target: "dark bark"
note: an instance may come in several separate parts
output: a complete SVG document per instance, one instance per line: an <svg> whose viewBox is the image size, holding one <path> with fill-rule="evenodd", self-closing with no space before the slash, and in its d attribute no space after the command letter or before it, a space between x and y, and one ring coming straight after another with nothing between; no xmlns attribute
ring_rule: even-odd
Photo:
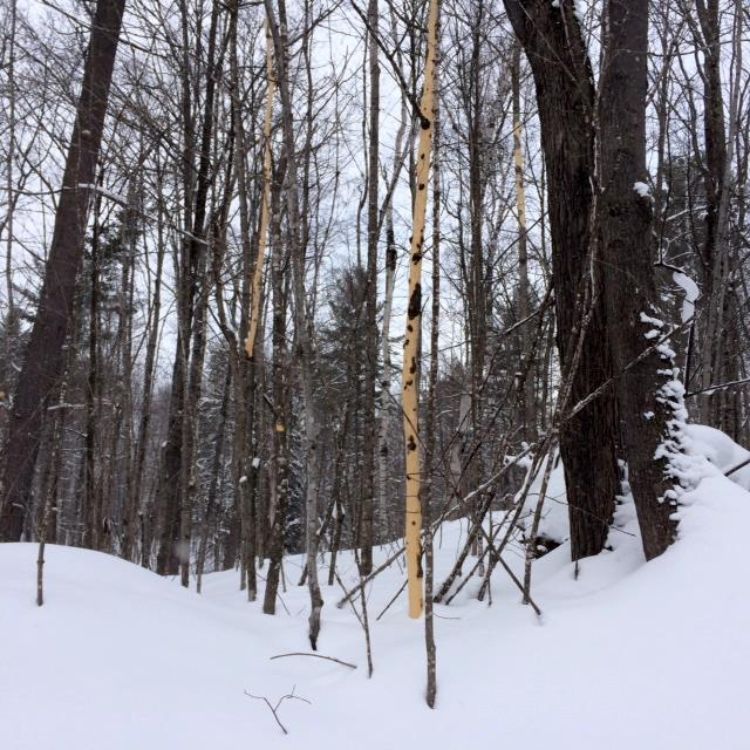
<svg viewBox="0 0 750 750"><path fill-rule="evenodd" d="M104 120L124 8L126 0L98 0L85 62L83 83L67 157L63 182L39 305L23 367L16 390L7 444L2 498L4 503L0 519L0 540L19 540L27 513L36 457L38 450L46 402L63 372L63 347L74 302L75 283L81 264L91 190L101 143Z"/></svg>
<svg viewBox="0 0 750 750"><path fill-rule="evenodd" d="M650 345L649 339L661 333L660 317L651 255L652 199L645 189L646 171L645 148L645 101L647 88L648 0L609 0L606 48L599 109L601 198L597 220L606 282L606 300L615 370L620 373ZM669 447L674 438L675 403L662 388L672 377L673 362L667 348L661 347L629 369L619 381L617 391L622 419L623 450L628 462L630 483L637 511L645 555L650 559L662 553L673 540L677 524L671 516L677 502L672 481L669 476Z"/></svg>
<svg viewBox="0 0 750 750"><path fill-rule="evenodd" d="M505 0L505 6L515 31L527 55L535 82L549 190L549 214L552 244L552 259L557 321L557 341L563 374L567 374L575 347L572 333L583 312L580 302L584 279L592 272L589 253L592 235L594 156L594 119L595 97L591 67L572 0L562 0L558 8L546 0ZM605 545L619 481L615 449L616 422L613 396L607 392L566 423L560 434L560 448L565 470L571 529L571 550L573 560L598 553ZM611 373L601 275L595 265L593 277L593 314L584 338L580 364L573 375L570 403L574 404L597 388Z"/></svg>
<svg viewBox="0 0 750 750"><path fill-rule="evenodd" d="M200 352L202 345L202 334L199 316L201 303L197 298L205 264L207 225L206 218L209 189L215 176L211 169L211 145L214 132L214 97L217 74L216 45L220 4L216 1L212 5L206 73L206 86L200 137L198 167L193 191L194 120L191 109L192 98L189 55L187 8L182 7L183 58L182 63L182 102L185 149L183 155L184 175L185 224L187 228L179 259L179 280L177 292L178 324L177 346L173 374L168 433L160 478L159 499L163 512L163 522L157 558L157 572L161 574L176 574L184 556L189 556L189 540L179 539L184 535L183 511L187 514L190 490L186 464L191 462L192 420L188 390L194 392L199 386L196 381L196 367L191 368L191 345L194 324L199 328L192 348ZM185 570L183 565L183 584L185 579Z"/></svg>
<svg viewBox="0 0 750 750"><path fill-rule="evenodd" d="M144 484L144 476L146 464L146 454L152 415L153 388L160 321L162 276L165 247L161 218L164 205L159 201L159 212L156 267L152 303L149 311L148 330L142 392L142 402L135 453L133 464L132 495L129 501L132 509L131 519L126 530L123 545L123 556L130 560L137 533L135 522L136 517L140 518L141 541L141 564L145 567L150 567L152 523L148 518L152 509L141 495ZM162 184L162 169L157 167L157 185L159 189Z"/></svg>
<svg viewBox="0 0 750 750"><path fill-rule="evenodd" d="M280 578L284 549L289 487L288 441L287 437L289 402L287 367L288 358L286 345L287 305L287 278L285 269L289 258L281 246L281 182L286 170L286 159L282 157L271 196L272 214L270 231L273 251L272 283L273 291L272 334L272 368L274 424L273 429L273 488L269 502L269 529L267 545L269 561L264 597L263 612L267 614L275 614L276 600Z"/></svg>
<svg viewBox="0 0 750 750"><path fill-rule="evenodd" d="M100 234L99 217L101 200L98 194L95 200L91 246L90 269L89 328L88 342L89 360L86 393L85 460L84 477L84 510L85 520L84 545L95 550L99 549L99 536L102 508L101 482L97 481L102 467L98 465L96 452L101 388L99 366L99 335L100 259Z"/></svg>
<svg viewBox="0 0 750 750"><path fill-rule="evenodd" d="M374 538L374 525L375 456L377 435L377 426L375 416L375 388L378 364L377 347L378 343L377 328L377 275L379 224L378 190L379 184L379 143L380 71L376 36L378 27L378 0L369 0L368 9L369 38L368 36L370 90L368 175L367 194L368 200L367 223L367 281L365 289L365 347L364 414L365 435L361 511L361 545L360 572L364 577L372 571L372 549Z"/></svg>

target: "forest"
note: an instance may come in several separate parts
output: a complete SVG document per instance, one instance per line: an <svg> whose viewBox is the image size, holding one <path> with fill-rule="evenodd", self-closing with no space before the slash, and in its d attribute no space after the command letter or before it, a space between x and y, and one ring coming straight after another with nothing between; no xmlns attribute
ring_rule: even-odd
<svg viewBox="0 0 750 750"><path fill-rule="evenodd" d="M636 567L655 601L665 589L691 585L688 571L718 568L729 579L706 607L722 618L721 592L743 584L750 569L739 547L750 511L750 408L750 187L750 5L741 0L0 0L0 572L5 582L22 569L28 596L47 611L54 571L113 565L80 549L122 558L121 577L138 567L162 577L164 599L220 589L273 640L294 616L294 652L333 662L342 607L353 617L369 675L377 674L377 627L393 618L405 624L424 702L438 709L440 627L460 607L518 608L542 623L547 591L552 602L621 563L623 578ZM279 704L245 705L287 733L284 711L307 711L290 675ZM745 747L737 736L717 745L644 741L634 733L632 747ZM750 637L735 636L737 669L750 666ZM0 640L9 645L22 627L0 617ZM550 584L553 565L565 566L565 583ZM693 535L715 531L703 553ZM475 620L454 627L471 640ZM748 607L732 622L750 624Z"/></svg>

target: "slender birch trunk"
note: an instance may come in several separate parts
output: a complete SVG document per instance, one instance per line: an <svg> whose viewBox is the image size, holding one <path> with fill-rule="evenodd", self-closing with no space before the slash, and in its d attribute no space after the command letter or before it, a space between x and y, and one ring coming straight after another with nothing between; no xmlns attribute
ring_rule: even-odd
<svg viewBox="0 0 750 750"><path fill-rule="evenodd" d="M424 497L424 520L423 524L425 567L425 624L426 670L426 701L429 708L434 708L437 694L436 647L434 632L433 593L434 578L433 519L434 483L436 452L436 430L437 424L436 409L439 362L440 276L440 174L439 166L440 132L439 109L436 102L434 110L433 206L432 243L432 291L430 349L430 364L428 382L428 401L425 446L425 464L428 474Z"/></svg>
<svg viewBox="0 0 750 750"><path fill-rule="evenodd" d="M440 0L430 0L427 30L427 54L424 85L419 115L420 130L416 171L416 198L414 204L412 233L410 248L409 295L402 375L406 474L406 531L405 536L410 617L417 618L423 614L423 594L422 544L421 539L422 517L421 497L422 469L419 428L419 362L422 318L421 277L426 214L435 104L435 85L437 61L437 36Z"/></svg>

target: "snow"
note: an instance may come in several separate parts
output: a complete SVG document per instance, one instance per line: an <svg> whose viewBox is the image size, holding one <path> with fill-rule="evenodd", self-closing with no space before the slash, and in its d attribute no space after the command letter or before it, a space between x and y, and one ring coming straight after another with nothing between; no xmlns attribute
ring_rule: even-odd
<svg viewBox="0 0 750 750"><path fill-rule="evenodd" d="M83 189L87 189L98 193L104 197L122 205L127 205L128 201L126 197L104 189L99 185L92 183L78 183L78 188Z"/></svg>
<svg viewBox="0 0 750 750"><path fill-rule="evenodd" d="M645 312L640 312L640 318L641 322L649 324L653 326L657 329L663 328L664 324L662 320L646 314Z"/></svg>
<svg viewBox="0 0 750 750"><path fill-rule="evenodd" d="M569 527L564 468L558 453L557 460L550 474L549 482L545 496L538 532L540 537L552 540L558 543L564 543L569 537ZM527 529L531 527L533 515L540 495L544 472L543 467L532 482L527 497L524 510L520 519L522 526Z"/></svg>
<svg viewBox="0 0 750 750"><path fill-rule="evenodd" d="M695 304L700 296L700 291L698 286L693 279L683 272L679 271L673 271L673 279L675 284L683 290L684 294L683 302L681 312L681 320L683 324L692 319L695 313Z"/></svg>
<svg viewBox="0 0 750 750"><path fill-rule="evenodd" d="M633 188L638 195L642 198L646 198L651 199L652 197L650 188L647 183L642 182L638 181L634 183Z"/></svg>
<svg viewBox="0 0 750 750"><path fill-rule="evenodd" d="M686 427L689 439L688 444L688 449L691 454L703 456L723 474L750 458L750 452L736 443L720 430L705 425L691 424ZM750 465L732 473L730 480L750 491Z"/></svg>
<svg viewBox="0 0 750 750"><path fill-rule="evenodd" d="M644 312L640 312L640 321L645 324L653 327L645 333L644 336L647 340L652 340L662 335L662 328L664 327L664 323L662 320L649 315Z"/></svg>
<svg viewBox="0 0 750 750"><path fill-rule="evenodd" d="M679 541L662 556L645 564L631 503L619 506L608 552L580 562L576 578L567 543L535 562L532 594L544 613L539 621L500 569L494 576L491 607L474 599L480 579L468 585L450 607L437 606L438 706L433 712L424 705L424 639L422 623L408 620L403 596L379 621L376 617L402 584L403 570L394 563L368 591L375 672L368 680L362 632L350 608L335 608L341 590L325 588L320 653L358 664L357 670L314 658L292 657L270 661L271 655L309 650L306 637L307 590L297 586L302 558L286 559L287 589L276 617L262 615L259 603L246 603L235 572L205 575L203 597L133 565L99 553L53 546L47 551L45 607L34 606L35 544L0 544L0 747L10 750L157 750L249 747L270 750L277 748L390 750L406 744L438 750L487 745L586 750L747 749L746 687L750 656L750 600L747 596L750 493L721 474L721 467L748 453L717 431L695 425L687 430L692 461L701 464L701 482L681 496ZM436 536L437 581L441 583L467 530L465 521L446 524ZM311 702L285 701L278 712L290 735L285 737L263 702L248 698L243 691L275 700L293 690ZM348 587L357 579L351 555L341 554L342 577ZM552 473L550 496L565 503L560 465ZM507 551L508 564L521 571L520 548Z"/></svg>

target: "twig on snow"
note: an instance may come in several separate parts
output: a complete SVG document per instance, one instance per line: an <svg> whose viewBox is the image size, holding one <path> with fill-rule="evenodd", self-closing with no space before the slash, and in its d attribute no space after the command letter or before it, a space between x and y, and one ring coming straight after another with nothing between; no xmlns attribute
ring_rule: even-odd
<svg viewBox="0 0 750 750"><path fill-rule="evenodd" d="M250 693L246 690L243 692L250 698L264 701L273 715L277 723L284 733L286 735L290 734L279 718L278 712L281 705L286 699L294 699L299 700L311 705L311 701L303 697L295 695L294 692L296 686L293 686L291 693L283 696L274 705L264 696L257 696Z"/></svg>

